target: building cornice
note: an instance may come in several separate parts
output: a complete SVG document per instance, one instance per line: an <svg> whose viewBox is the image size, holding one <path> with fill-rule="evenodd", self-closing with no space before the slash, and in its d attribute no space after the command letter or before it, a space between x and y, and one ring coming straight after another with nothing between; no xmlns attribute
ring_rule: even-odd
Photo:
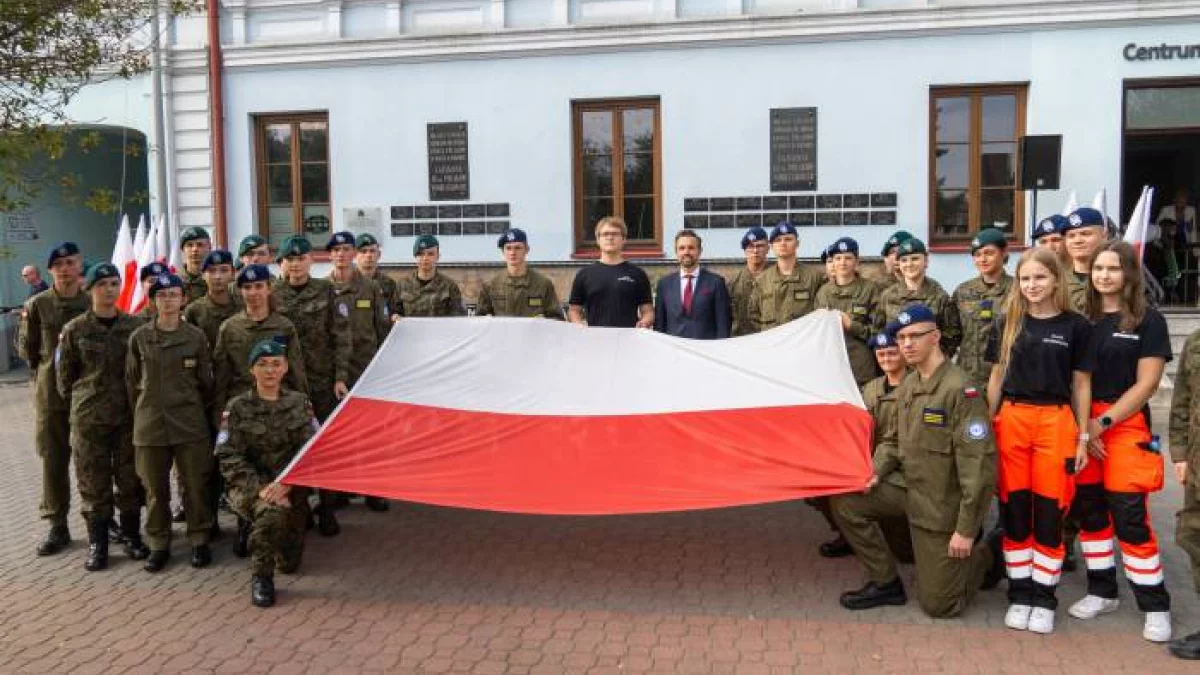
<svg viewBox="0 0 1200 675"><path fill-rule="evenodd" d="M981 33L1128 26L1200 20L1200 0L1098 0L1090 2L1038 2L956 6L931 6L897 9L860 9L833 12L780 15L755 15L598 25L582 24L531 29L505 29L447 34L410 34L368 39L340 39L297 42L229 45L223 47L225 69L231 71L297 67L334 67L346 65L528 57L561 54L637 51L702 47L914 37L963 33ZM175 46L172 50L172 67L185 70L204 68L203 48Z"/></svg>

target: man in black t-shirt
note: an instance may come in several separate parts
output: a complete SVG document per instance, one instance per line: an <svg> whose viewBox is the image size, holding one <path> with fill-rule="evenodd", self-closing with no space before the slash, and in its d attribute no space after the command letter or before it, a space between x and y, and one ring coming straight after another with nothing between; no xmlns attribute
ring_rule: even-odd
<svg viewBox="0 0 1200 675"><path fill-rule="evenodd" d="M591 326L652 328L654 320L650 281L644 271L623 259L622 250L627 234L627 226L621 218L610 216L600 220L595 227L595 237L601 253L600 261L580 270L573 282L569 298L569 317L572 322Z"/></svg>

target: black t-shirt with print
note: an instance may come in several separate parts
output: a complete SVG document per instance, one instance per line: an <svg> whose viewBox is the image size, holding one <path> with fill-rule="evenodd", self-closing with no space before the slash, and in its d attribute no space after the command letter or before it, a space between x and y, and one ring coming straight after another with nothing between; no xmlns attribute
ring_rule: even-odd
<svg viewBox="0 0 1200 675"><path fill-rule="evenodd" d="M1075 312L1066 311L1048 319L1040 319L1026 315L1022 330L1015 340L1012 354L1002 389L1004 399L1008 400L1037 403L1070 403L1073 371L1093 372L1094 357L1091 341L1092 327L1086 318ZM1003 334L1006 319L1002 317L995 325L988 342L985 359L993 363L999 363L999 344Z"/></svg>
<svg viewBox="0 0 1200 675"><path fill-rule="evenodd" d="M652 294L649 279L643 270L626 261L615 265L597 262L579 271L574 279L569 298L569 304L584 306L588 326L625 327L630 328L635 327L639 317L639 306L652 303Z"/></svg>
<svg viewBox="0 0 1200 675"><path fill-rule="evenodd" d="M1120 313L1107 314L1096 323L1093 329L1093 340L1094 362L1097 366L1092 378L1092 397L1094 401L1114 402L1136 383L1138 362L1141 358L1160 357L1168 361L1173 359L1167 323L1162 315L1153 308L1147 308L1143 319L1132 332L1126 333L1119 329Z"/></svg>

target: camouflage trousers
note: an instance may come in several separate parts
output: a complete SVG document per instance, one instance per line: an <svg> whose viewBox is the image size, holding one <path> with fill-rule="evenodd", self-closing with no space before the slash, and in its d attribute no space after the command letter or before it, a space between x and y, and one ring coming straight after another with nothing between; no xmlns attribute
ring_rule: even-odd
<svg viewBox="0 0 1200 675"><path fill-rule="evenodd" d="M114 505L122 513L132 514L140 508L140 482L137 476L131 429L127 426L113 427L88 426L77 424L72 426L70 437L77 487L81 502L81 516L87 525L97 520L106 521L114 516Z"/></svg>
<svg viewBox="0 0 1200 675"><path fill-rule="evenodd" d="M250 552L252 574L259 576L272 577L277 567L291 572L299 567L302 559L308 512L307 505L307 489L293 488L290 500L293 506L285 508L255 498L250 516L251 528L248 541Z"/></svg>
<svg viewBox="0 0 1200 675"><path fill-rule="evenodd" d="M35 418L35 446L42 465L42 493L39 505L40 517L50 521L52 526L66 526L70 507L70 463L72 453L70 439L70 416L68 410L45 410L38 406Z"/></svg>
<svg viewBox="0 0 1200 675"><path fill-rule="evenodd" d="M1183 508L1179 512L1177 517L1176 542L1188 555L1191 561L1196 593L1200 593L1200 488L1194 483L1195 473L1193 471L1185 487Z"/></svg>

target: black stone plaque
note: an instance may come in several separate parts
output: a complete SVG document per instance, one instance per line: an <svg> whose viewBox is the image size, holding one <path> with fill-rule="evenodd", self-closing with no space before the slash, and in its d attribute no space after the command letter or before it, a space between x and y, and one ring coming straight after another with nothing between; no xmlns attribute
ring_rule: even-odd
<svg viewBox="0 0 1200 675"><path fill-rule="evenodd" d="M875 225L893 225L897 224L896 211L872 211L870 218L870 224Z"/></svg>
<svg viewBox="0 0 1200 675"><path fill-rule="evenodd" d="M736 224L738 228L762 227L762 215L757 213L752 214L744 213L739 213L736 218Z"/></svg>
<svg viewBox="0 0 1200 675"><path fill-rule="evenodd" d="M772 227L782 222L790 222L787 212L775 212L771 213L763 213L763 220L764 226Z"/></svg>
<svg viewBox="0 0 1200 675"><path fill-rule="evenodd" d="M762 196L762 208L765 210L770 210L774 211L781 210L785 210L789 208L788 203L788 197L784 195L778 195L774 196Z"/></svg>
<svg viewBox="0 0 1200 675"><path fill-rule="evenodd" d="M684 227L691 229L707 229L709 226L709 216L700 214L686 214L684 217Z"/></svg>
<svg viewBox="0 0 1200 675"><path fill-rule="evenodd" d="M488 234L502 234L508 230L510 226L509 221L489 221L487 224L487 228Z"/></svg>
<svg viewBox="0 0 1200 675"><path fill-rule="evenodd" d="M818 195L816 198L816 208L821 209L838 209L842 208L842 195L838 194L831 194L829 195Z"/></svg>
<svg viewBox="0 0 1200 675"><path fill-rule="evenodd" d="M813 212L792 212L789 217L790 222L799 227L804 226L815 226L815 217Z"/></svg>
<svg viewBox="0 0 1200 675"><path fill-rule="evenodd" d="M710 199L710 210L718 212L725 211L734 211L734 199L726 197L719 197Z"/></svg>
<svg viewBox="0 0 1200 675"><path fill-rule="evenodd" d="M414 222L395 222L391 224L391 235L394 237L407 237L414 236Z"/></svg>
<svg viewBox="0 0 1200 675"><path fill-rule="evenodd" d="M762 201L761 197L755 196L751 197L738 197L736 200L736 207L738 211L754 211L762 209Z"/></svg>
<svg viewBox="0 0 1200 675"><path fill-rule="evenodd" d="M684 210L687 212L703 212L709 210L709 199L705 198L684 198Z"/></svg>
<svg viewBox="0 0 1200 675"><path fill-rule="evenodd" d="M816 226L838 226L842 225L842 213L839 211L835 211L831 212L816 212Z"/></svg>
<svg viewBox="0 0 1200 675"><path fill-rule="evenodd" d="M462 216L465 218L481 218L486 216L486 205L482 204L467 204L462 206Z"/></svg>
<svg viewBox="0 0 1200 675"><path fill-rule="evenodd" d="M710 228L715 229L721 228L726 229L734 227L734 216L731 214L715 214L710 217Z"/></svg>
<svg viewBox="0 0 1200 675"><path fill-rule="evenodd" d="M897 205L897 193L873 193L871 196L871 204L872 208L895 208Z"/></svg>
<svg viewBox="0 0 1200 675"><path fill-rule="evenodd" d="M815 200L813 195L793 195L789 197L789 209L795 210L802 209L810 209L814 208Z"/></svg>
<svg viewBox="0 0 1200 675"><path fill-rule="evenodd" d="M462 224L462 233L465 235L482 235L487 233L487 224L482 221L464 221Z"/></svg>
<svg viewBox="0 0 1200 675"><path fill-rule="evenodd" d="M438 228L440 235L447 236L456 236L462 234L462 221L439 221Z"/></svg>
<svg viewBox="0 0 1200 675"><path fill-rule="evenodd" d="M865 211L846 211L843 215L843 224L848 226L859 225L867 225L869 222L869 212Z"/></svg>
<svg viewBox="0 0 1200 675"><path fill-rule="evenodd" d="M864 209L870 206L870 194L845 194L843 200L843 207L849 209Z"/></svg>
<svg viewBox="0 0 1200 675"><path fill-rule="evenodd" d="M437 217L437 206L416 206L414 209L414 217L418 219L433 219Z"/></svg>
<svg viewBox="0 0 1200 675"><path fill-rule="evenodd" d="M437 235L437 224L434 222L417 222L415 228L415 235Z"/></svg>
<svg viewBox="0 0 1200 675"><path fill-rule="evenodd" d="M817 109L813 107L803 108L779 108L770 110L770 190L774 192L787 191L815 190L817 185Z"/></svg>
<svg viewBox="0 0 1200 675"><path fill-rule="evenodd" d="M459 218L463 216L462 205L443 205L437 207L437 211L439 219L455 218Z"/></svg>
<svg viewBox="0 0 1200 675"><path fill-rule="evenodd" d="M469 200L468 130L466 122L427 123L427 140L429 191L431 201L462 200Z"/></svg>
<svg viewBox="0 0 1200 675"><path fill-rule="evenodd" d="M509 217L510 213L509 203L494 203L486 205L486 216L490 218L497 217Z"/></svg>
<svg viewBox="0 0 1200 675"><path fill-rule="evenodd" d="M413 206L392 206L390 210L392 220L412 219L414 217L413 212Z"/></svg>

